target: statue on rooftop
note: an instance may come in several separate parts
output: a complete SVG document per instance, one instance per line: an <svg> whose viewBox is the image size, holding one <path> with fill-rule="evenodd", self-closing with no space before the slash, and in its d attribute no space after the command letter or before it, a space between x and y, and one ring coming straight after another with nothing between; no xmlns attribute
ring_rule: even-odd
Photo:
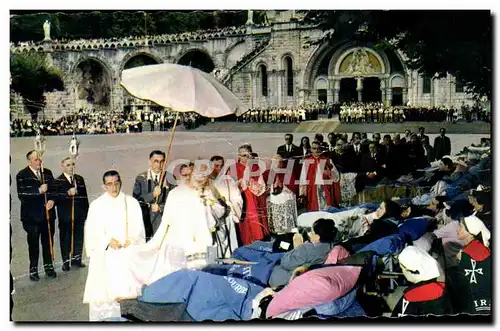
<svg viewBox="0 0 500 331"><path fill-rule="evenodd" d="M44 41L49 41L51 40L50 33L50 27L51 25L49 21L47 20L46 20L43 25L44 35Z"/></svg>
<svg viewBox="0 0 500 331"><path fill-rule="evenodd" d="M248 10L247 13L247 20L246 25L252 25L254 24L253 19L253 10Z"/></svg>

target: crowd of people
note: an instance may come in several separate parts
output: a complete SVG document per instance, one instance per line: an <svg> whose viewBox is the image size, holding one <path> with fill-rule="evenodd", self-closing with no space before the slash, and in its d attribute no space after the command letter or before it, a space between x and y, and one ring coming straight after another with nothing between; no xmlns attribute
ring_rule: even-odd
<svg viewBox="0 0 500 331"><path fill-rule="evenodd" d="M170 111L145 112L141 111L127 114L114 113L107 111L88 111L82 110L77 113L65 116L55 120L47 120L35 121L27 119L15 119L11 121L10 130L10 137L16 137L35 136L38 129L42 135L70 135L74 133L79 134L98 134L131 133L142 132L144 124L148 122L150 131L167 131L172 128L175 120L175 113ZM196 128L207 123L208 119L193 112L180 114L178 124L183 125L188 130Z"/></svg>
<svg viewBox="0 0 500 331"><path fill-rule="evenodd" d="M276 106L265 108L256 108L250 109L239 117L236 120L246 123L251 123L255 122L264 123L298 123L310 120L317 120L320 114L324 114L327 109L325 103L321 101L314 103L309 103L299 106L275 107Z"/></svg>
<svg viewBox="0 0 500 331"><path fill-rule="evenodd" d="M471 107L464 105L460 107L428 107L406 106L385 106L381 103L349 103L347 104L342 104L338 112L340 121L344 123L398 123L407 121L436 122L451 122L456 123L462 120L469 122L477 120L488 122L490 121L490 114L484 109L478 105ZM328 108L329 117L334 112L338 105L331 105Z"/></svg>
<svg viewBox="0 0 500 331"><path fill-rule="evenodd" d="M491 140L484 138L452 156L450 140L442 128L432 147L423 127L418 132L382 136L374 132L368 140L367 134L353 133L350 140L347 134L329 133L326 141L317 133L311 143L305 136L299 146L293 144L293 135L285 135L285 142L271 159L258 155L249 143L239 147L236 164L216 154L207 163L184 163L171 170L165 165L165 152L154 150L149 156L149 167L135 178L132 197L122 191L120 174L113 170L103 173L103 195L89 204L83 177L74 173L74 159L66 158L60 162L63 173L56 178L43 166L37 151L27 152L27 166L16 175L22 222L28 235L31 280L38 281L38 246L41 239L44 268L48 278L58 277L53 266L53 235L57 211L64 272L86 266L81 259L84 244L90 266L83 300L90 305L89 320L105 320L122 316L125 308L120 306L141 295L142 303L176 303L182 297L193 320L249 319L253 317L294 319L307 316L373 316L392 311L392 316L491 312ZM388 311L375 310L369 291L388 291L375 275L385 273L369 261L398 255L398 262L392 262L389 276L408 286L398 304ZM362 203L353 198L373 188L384 187L374 200ZM317 293L318 279L330 279L330 286L343 289ZM220 310L204 306L207 295ZM71 219L76 223L73 237L68 225ZM157 314L166 313L171 306L163 306ZM231 309L232 305L244 305L246 310ZM470 275L476 265L483 273ZM342 285L332 285L333 279L342 279Z"/></svg>

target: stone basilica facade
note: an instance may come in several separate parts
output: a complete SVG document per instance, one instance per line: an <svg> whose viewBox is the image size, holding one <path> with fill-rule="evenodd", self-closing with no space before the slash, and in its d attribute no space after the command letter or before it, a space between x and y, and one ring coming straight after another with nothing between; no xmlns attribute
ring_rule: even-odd
<svg viewBox="0 0 500 331"><path fill-rule="evenodd" d="M47 105L44 111L44 118L57 118L84 108L101 108L116 112L153 109L153 105L127 95L120 86L121 71L136 66L160 63L176 63L193 66L213 74L225 84L251 108L263 108L273 106L284 107L322 100L326 102L383 102L388 105L441 106L456 106L473 103L472 97L465 93L461 84L452 76L440 79L424 77L405 67L403 53L379 49L369 44L361 44L347 40L336 40L332 43L315 44L326 33L316 27L303 23L300 16L293 11L267 11L268 24L258 26L253 24L250 10L247 26L206 33L185 33L177 35L147 36L143 38L104 40L82 40L63 42L50 40L50 31L42 43L23 43L11 46L11 54L35 51L47 53L53 64L60 67L64 73L65 91L46 93Z"/></svg>

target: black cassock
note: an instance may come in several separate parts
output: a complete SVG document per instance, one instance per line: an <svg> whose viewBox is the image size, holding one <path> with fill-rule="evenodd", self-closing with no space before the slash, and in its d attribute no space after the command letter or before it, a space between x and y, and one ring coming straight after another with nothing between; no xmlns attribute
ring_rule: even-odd
<svg viewBox="0 0 500 331"><path fill-rule="evenodd" d="M436 281L434 278L433 280L416 283L411 285L404 291L403 296L395 307L393 311L392 317L419 316L432 314L433 315L443 315L452 313L452 307L446 292L445 283Z"/></svg>
<svg viewBox="0 0 500 331"><path fill-rule="evenodd" d="M449 285L454 312L459 313L480 314L487 315L491 314L492 284L491 271L491 251L478 240L474 240L463 249L460 262L458 266L451 268L447 271L447 281Z"/></svg>

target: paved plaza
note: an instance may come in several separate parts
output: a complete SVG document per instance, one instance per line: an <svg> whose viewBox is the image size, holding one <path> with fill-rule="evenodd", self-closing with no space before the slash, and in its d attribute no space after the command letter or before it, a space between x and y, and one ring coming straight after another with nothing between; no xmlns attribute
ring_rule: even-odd
<svg viewBox="0 0 500 331"><path fill-rule="evenodd" d="M15 183L16 172L27 165L25 154L34 147L34 138L11 138L12 163L10 169L12 184L10 191L12 195L12 211L11 215L13 232L12 238L13 254L11 268L15 280L14 311L13 316L15 321L88 321L88 306L81 303L88 268L66 272L61 271L61 260L58 234L57 230L54 240L58 278L49 280L41 273L41 282L35 283L30 281L28 275L28 255L26 235L19 220L20 206ZM80 136L80 155L77 161L76 171L85 178L91 202L102 193L101 177L105 170L116 169L121 173L125 193L131 194L135 176L148 168L148 154L154 149L166 150L170 132L127 134ZM261 156L273 156L278 146L284 143L283 133L259 133L187 132L176 132L176 135L169 160L180 159L209 158L216 153L227 158L235 158L238 146L246 142L251 142L254 151ZM61 159L67 156L70 136L51 136L46 138L47 151L44 157L44 165L52 171L57 177L61 172L59 165ZM472 143L478 143L481 137L490 137L485 134L449 134L452 144L452 154ZM295 134L294 143L298 145L302 136L309 136L312 142L314 133L304 134ZM437 134L428 134L432 144ZM40 253L40 270L43 270Z"/></svg>

